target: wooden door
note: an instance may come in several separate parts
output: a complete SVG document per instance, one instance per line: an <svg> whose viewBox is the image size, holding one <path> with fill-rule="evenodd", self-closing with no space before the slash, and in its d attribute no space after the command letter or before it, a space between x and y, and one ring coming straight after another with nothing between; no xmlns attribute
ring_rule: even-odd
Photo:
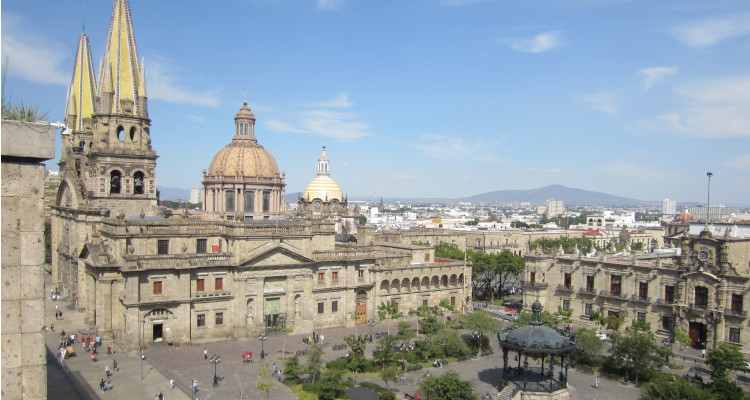
<svg viewBox="0 0 750 400"><path fill-rule="evenodd" d="M366 323L367 303L367 295L365 291L361 291L357 294L356 298L355 311L358 317L357 322L359 324Z"/></svg>

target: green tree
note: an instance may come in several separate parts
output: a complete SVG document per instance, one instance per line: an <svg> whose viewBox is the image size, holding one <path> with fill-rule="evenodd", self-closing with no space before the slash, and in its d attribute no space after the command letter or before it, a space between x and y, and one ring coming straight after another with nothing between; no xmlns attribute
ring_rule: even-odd
<svg viewBox="0 0 750 400"><path fill-rule="evenodd" d="M682 346L686 347L690 345L692 341L688 334L682 331L678 328L677 327L673 329L674 339L678 342L682 344Z"/></svg>
<svg viewBox="0 0 750 400"><path fill-rule="evenodd" d="M364 215L359 215L358 217L358 221L359 225L366 225L367 221L367 217Z"/></svg>
<svg viewBox="0 0 750 400"><path fill-rule="evenodd" d="M332 370L327 370L318 383L303 384L303 389L306 391L312 392L318 395L318 400L334 400L340 398L344 398L346 395L344 391L347 387L346 383L342 381L343 370L336 369Z"/></svg>
<svg viewBox="0 0 750 400"><path fill-rule="evenodd" d="M300 371L299 356L295 354L294 356L288 358L286 361L284 372L285 381L288 381L292 383L297 383L299 380Z"/></svg>
<svg viewBox="0 0 750 400"><path fill-rule="evenodd" d="M709 390L696 383L694 383L685 378L670 374L661 373L657 373L650 382L643 384L641 391L641 400L720 400L720 397L718 397Z"/></svg>
<svg viewBox="0 0 750 400"><path fill-rule="evenodd" d="M706 362L711 370L711 374L715 381L726 377L728 372L732 370L738 370L745 371L745 361L743 356L735 345L726 342L722 342L718 344L717 348L708 351Z"/></svg>
<svg viewBox="0 0 750 400"><path fill-rule="evenodd" d="M616 363L632 370L635 375L637 385L640 378L650 376L654 371L658 371L666 362L667 357L671 354L671 350L657 345L654 336L652 332L644 332L630 328L615 342L612 356Z"/></svg>
<svg viewBox="0 0 750 400"><path fill-rule="evenodd" d="M387 302L382 302L377 308L377 312L379 317L381 321L388 321L400 318L404 315L398 310L398 304L395 300L391 300ZM387 323L387 334L390 335L390 323Z"/></svg>
<svg viewBox="0 0 750 400"><path fill-rule="evenodd" d="M397 398L395 394L391 391L390 390L380 395L379 400L396 400Z"/></svg>
<svg viewBox="0 0 750 400"><path fill-rule="evenodd" d="M356 336L352 335L344 338L345 341L350 349L349 353L348 366L349 369L355 372L362 372L364 369L366 359L364 355L365 348L368 341L368 336L364 335L360 335Z"/></svg>
<svg viewBox="0 0 750 400"><path fill-rule="evenodd" d="M389 390L390 389L389 382L394 383L397 381L399 372L397 368L392 365L388 365L380 371L380 377L385 383Z"/></svg>
<svg viewBox="0 0 750 400"><path fill-rule="evenodd" d="M378 364L382 365L383 368L394 363L395 359L395 354L394 349L396 344L400 339L396 336L385 336L379 340L373 353L373 357Z"/></svg>
<svg viewBox="0 0 750 400"><path fill-rule="evenodd" d="M323 359L324 349L323 345L319 344L314 344L309 347L307 358L307 362L305 366L305 372L311 375L311 380L313 384L316 378L320 376L323 366Z"/></svg>
<svg viewBox="0 0 750 400"><path fill-rule="evenodd" d="M596 329L590 329L582 328L575 332L576 346L576 352L586 358L590 359L600 355L604 349L604 344L596 335Z"/></svg>
<svg viewBox="0 0 750 400"><path fill-rule="evenodd" d="M500 329L501 325L500 321L491 316L489 313L483 310L479 310L469 314L465 314L461 316L461 321L465 329L479 332L480 336L477 343L482 343L482 336L486 336L495 331ZM478 356L481 356L481 346L478 346Z"/></svg>
<svg viewBox="0 0 750 400"><path fill-rule="evenodd" d="M409 310L409 315L416 315L418 319L418 332L428 335L437 331L442 328L442 324L439 324L438 317L443 315L442 309L437 306L430 306L422 305L415 309Z"/></svg>
<svg viewBox="0 0 750 400"><path fill-rule="evenodd" d="M457 372L451 371L439 377L426 377L420 382L419 391L422 395L422 399L427 400L443 400L447 399L456 400L477 400L478 398L474 393L471 382L461 380Z"/></svg>
<svg viewBox="0 0 750 400"><path fill-rule="evenodd" d="M711 389L713 393L721 399L726 400L742 400L750 398L750 395L746 395L742 389L738 385L733 382L729 381L726 376L714 380L715 381Z"/></svg>
<svg viewBox="0 0 750 400"><path fill-rule="evenodd" d="M465 257L465 252L459 249L458 245L446 243L441 243L435 246L435 257L440 258L444 258L458 260L463 260Z"/></svg>
<svg viewBox="0 0 750 400"><path fill-rule="evenodd" d="M511 323L510 328L515 329L528 325L532 322L532 313L528 312L523 312L518 314L518 318ZM554 328L556 323L555 319L552 314L546 311L542 311L540 316L543 324L549 327Z"/></svg>

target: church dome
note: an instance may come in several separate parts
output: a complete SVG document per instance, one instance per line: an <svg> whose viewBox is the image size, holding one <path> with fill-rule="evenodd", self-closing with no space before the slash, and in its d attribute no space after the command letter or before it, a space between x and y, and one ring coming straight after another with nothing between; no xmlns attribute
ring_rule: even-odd
<svg viewBox="0 0 750 400"><path fill-rule="evenodd" d="M323 201L331 201L335 199L342 201L343 199L343 195L339 187L334 180L328 176L322 175L316 177L307 187L302 197L307 200L319 199Z"/></svg>
<svg viewBox="0 0 750 400"><path fill-rule="evenodd" d="M255 118L246 102L235 116L235 132L232 142L219 151L214 157L208 169L208 175L215 177L264 178L279 178L279 169L274 157L257 142L254 132Z"/></svg>

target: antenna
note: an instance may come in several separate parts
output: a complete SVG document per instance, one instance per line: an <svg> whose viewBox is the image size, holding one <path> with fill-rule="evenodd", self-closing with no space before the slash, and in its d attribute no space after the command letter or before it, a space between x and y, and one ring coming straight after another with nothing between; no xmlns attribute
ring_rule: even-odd
<svg viewBox="0 0 750 400"><path fill-rule="evenodd" d="M247 87L244 87L244 104L247 104Z"/></svg>

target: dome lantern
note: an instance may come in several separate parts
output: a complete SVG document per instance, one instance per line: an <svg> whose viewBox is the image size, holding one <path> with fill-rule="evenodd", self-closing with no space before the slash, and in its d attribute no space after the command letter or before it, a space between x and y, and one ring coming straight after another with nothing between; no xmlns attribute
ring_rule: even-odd
<svg viewBox="0 0 750 400"><path fill-rule="evenodd" d="M235 134L232 141L241 140L250 140L254 142L257 141L254 133L255 117L245 101L243 105L235 117Z"/></svg>

